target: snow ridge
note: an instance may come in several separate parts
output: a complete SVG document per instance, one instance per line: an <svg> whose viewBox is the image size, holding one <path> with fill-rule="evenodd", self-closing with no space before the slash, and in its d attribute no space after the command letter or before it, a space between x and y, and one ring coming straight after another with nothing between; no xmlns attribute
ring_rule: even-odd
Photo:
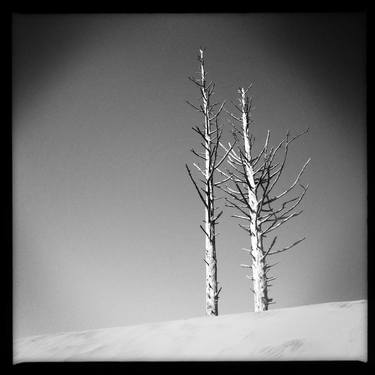
<svg viewBox="0 0 375 375"><path fill-rule="evenodd" d="M354 360L367 361L367 300L335 302L271 310L263 312L223 315L216 317L202 317L180 320L131 326L34 336L15 340L14 345L14 363L38 361L174 361L212 361L312 360Z"/></svg>

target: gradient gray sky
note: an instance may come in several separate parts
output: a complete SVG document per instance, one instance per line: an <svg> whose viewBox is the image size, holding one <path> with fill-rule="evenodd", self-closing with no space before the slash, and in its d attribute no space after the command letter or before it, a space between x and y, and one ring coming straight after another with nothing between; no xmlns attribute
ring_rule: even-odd
<svg viewBox="0 0 375 375"><path fill-rule="evenodd" d="M284 183L293 176L309 156L312 160L303 178L310 188L303 205L305 212L279 232L279 244L283 246L303 236L308 237L301 245L275 259L280 262L272 274L279 277L270 292L277 302L272 308L324 302L366 298L366 277L367 213L366 209L365 54L364 16L356 14L241 14L191 15L187 14L119 15L14 15L13 31L14 315L14 336L19 337L50 332L80 330L186 318L204 315L204 239L199 226L203 217L203 208L183 166L194 161L189 149L200 144L191 128L200 118L184 101L198 101L197 88L186 78L198 71L197 53L200 46L206 46L208 76L216 82L217 100L235 100L237 88L253 82L255 136L262 142L269 128L273 145L289 130L293 133L309 127L311 132L292 146ZM253 310L253 303L245 270L238 266L248 260L240 248L249 246L247 236L230 217L231 212L225 211L218 229L218 280L223 287L219 307L220 314L239 313Z"/></svg>

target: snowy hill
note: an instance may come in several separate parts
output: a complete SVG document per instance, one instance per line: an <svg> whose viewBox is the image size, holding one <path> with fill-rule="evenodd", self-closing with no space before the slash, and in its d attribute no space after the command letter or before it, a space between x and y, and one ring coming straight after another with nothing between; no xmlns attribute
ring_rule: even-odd
<svg viewBox="0 0 375 375"><path fill-rule="evenodd" d="M271 310L266 312L233 314L216 317L202 317L182 320L103 329L35 336L14 340L14 362L47 361L141 361L145 360L180 361L192 360L207 361L212 360L216 361L289 360L367 360L367 300L345 302L336 302Z"/></svg>

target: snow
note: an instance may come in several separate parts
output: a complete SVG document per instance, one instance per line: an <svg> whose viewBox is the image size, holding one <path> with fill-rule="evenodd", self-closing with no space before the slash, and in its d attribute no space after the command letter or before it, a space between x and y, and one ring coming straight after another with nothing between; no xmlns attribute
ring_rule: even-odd
<svg viewBox="0 0 375 375"><path fill-rule="evenodd" d="M223 315L216 317L202 317L180 320L121 327L43 335L21 338L14 341L14 363L39 361L209 361L316 360L352 360L367 361L367 300L335 302L270 310L266 312L253 312L237 314Z"/></svg>

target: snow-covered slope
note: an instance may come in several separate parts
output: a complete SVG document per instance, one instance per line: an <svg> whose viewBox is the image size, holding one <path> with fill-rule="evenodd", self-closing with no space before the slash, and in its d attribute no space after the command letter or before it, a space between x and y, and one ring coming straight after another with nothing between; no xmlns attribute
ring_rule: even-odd
<svg viewBox="0 0 375 375"><path fill-rule="evenodd" d="M14 362L37 361L125 361L161 360L163 361L210 360L220 361L243 360L367 360L367 300L345 302L336 302L271 310L266 312L233 314L216 317L202 317L183 320L94 330L27 337L14 341Z"/></svg>

